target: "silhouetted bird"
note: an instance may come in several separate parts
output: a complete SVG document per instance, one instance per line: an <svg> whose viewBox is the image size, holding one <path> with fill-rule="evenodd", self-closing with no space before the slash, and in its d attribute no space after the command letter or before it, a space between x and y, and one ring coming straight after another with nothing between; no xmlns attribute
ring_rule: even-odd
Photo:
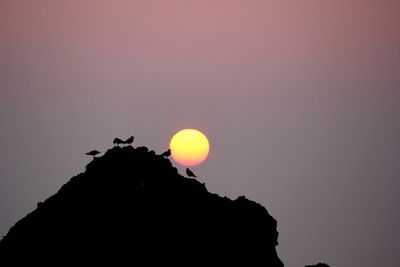
<svg viewBox="0 0 400 267"><path fill-rule="evenodd" d="M196 177L197 179L197 177L188 167L186 170L186 174L190 177Z"/></svg>
<svg viewBox="0 0 400 267"><path fill-rule="evenodd" d="M168 150L161 154L161 156L168 158L170 155L171 157L171 149L168 149Z"/></svg>
<svg viewBox="0 0 400 267"><path fill-rule="evenodd" d="M132 135L131 137L127 139L124 143L125 144L132 144L134 140L134 138Z"/></svg>
<svg viewBox="0 0 400 267"><path fill-rule="evenodd" d="M119 138L115 138L113 141L113 144L119 146L120 144L124 144L125 142Z"/></svg>
<svg viewBox="0 0 400 267"><path fill-rule="evenodd" d="M100 152L96 150L93 150L85 154L88 155L93 156L94 157L100 153Z"/></svg>

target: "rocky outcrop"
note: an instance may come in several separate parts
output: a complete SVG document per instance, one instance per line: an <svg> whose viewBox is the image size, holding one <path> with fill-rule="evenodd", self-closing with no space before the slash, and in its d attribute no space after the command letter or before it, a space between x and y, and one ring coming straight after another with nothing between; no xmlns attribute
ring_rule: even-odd
<svg viewBox="0 0 400 267"><path fill-rule="evenodd" d="M328 267L330 266L324 263L319 263L315 265L308 265L304 267Z"/></svg>
<svg viewBox="0 0 400 267"><path fill-rule="evenodd" d="M277 255L275 248L278 244L277 222L261 205L242 197L233 200L208 192L205 185L194 179L185 178L178 173L169 160L144 147L135 148L129 146L113 148L87 165L86 171L70 179L57 193L38 205L36 209L14 225L0 243L0 258L2 262L13 261L14 265L23 264L51 264L56 267L60 262L101 264L122 262L126 265L143 266L143 263L167 266L171 264L190 266L194 264L220 264L225 266L241 263L247 266L263 266L280 267L284 265Z"/></svg>

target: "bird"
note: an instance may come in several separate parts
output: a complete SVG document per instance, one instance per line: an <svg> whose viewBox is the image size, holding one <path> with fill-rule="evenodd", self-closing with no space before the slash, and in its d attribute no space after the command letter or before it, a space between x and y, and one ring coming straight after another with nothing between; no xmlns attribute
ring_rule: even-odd
<svg viewBox="0 0 400 267"><path fill-rule="evenodd" d="M171 157L171 149L168 149L168 150L161 154L161 156L168 158L170 155Z"/></svg>
<svg viewBox="0 0 400 267"><path fill-rule="evenodd" d="M119 146L120 144L124 144L125 142L119 138L115 138L113 141L113 144Z"/></svg>
<svg viewBox="0 0 400 267"><path fill-rule="evenodd" d="M197 177L188 167L186 170L186 174L190 177L196 177L197 179Z"/></svg>
<svg viewBox="0 0 400 267"><path fill-rule="evenodd" d="M134 140L135 137L132 136L125 141L124 140L124 144L132 144Z"/></svg>
<svg viewBox="0 0 400 267"><path fill-rule="evenodd" d="M93 158L96 158L94 157L100 153L100 152L96 150L93 150L85 154L88 155L93 156Z"/></svg>

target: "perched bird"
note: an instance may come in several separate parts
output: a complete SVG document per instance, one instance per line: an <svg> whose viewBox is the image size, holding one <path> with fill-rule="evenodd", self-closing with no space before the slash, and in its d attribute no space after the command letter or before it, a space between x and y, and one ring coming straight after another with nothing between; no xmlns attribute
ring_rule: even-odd
<svg viewBox="0 0 400 267"><path fill-rule="evenodd" d="M197 177L188 167L186 170L186 174L190 177L196 177L197 179Z"/></svg>
<svg viewBox="0 0 400 267"><path fill-rule="evenodd" d="M132 136L129 138L125 141L124 140L124 144L132 144L134 140L134 137Z"/></svg>
<svg viewBox="0 0 400 267"><path fill-rule="evenodd" d="M94 157L100 153L100 152L96 150L93 150L85 154L88 155L93 156Z"/></svg>
<svg viewBox="0 0 400 267"><path fill-rule="evenodd" d="M171 149L168 149L168 150L161 154L161 156L168 158L170 155L171 157Z"/></svg>
<svg viewBox="0 0 400 267"><path fill-rule="evenodd" d="M113 144L119 146L120 144L124 144L125 142L119 138L115 138L113 141Z"/></svg>

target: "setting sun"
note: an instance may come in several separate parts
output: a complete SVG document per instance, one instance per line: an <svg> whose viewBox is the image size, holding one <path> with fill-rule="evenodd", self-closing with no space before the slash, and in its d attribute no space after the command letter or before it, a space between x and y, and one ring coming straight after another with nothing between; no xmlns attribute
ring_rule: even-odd
<svg viewBox="0 0 400 267"><path fill-rule="evenodd" d="M197 130L193 129L186 129L182 130L175 134L171 140L170 145L171 153L174 160L182 165L187 166L193 166L198 165L205 161L209 153L209 142L207 138L204 134Z"/></svg>

